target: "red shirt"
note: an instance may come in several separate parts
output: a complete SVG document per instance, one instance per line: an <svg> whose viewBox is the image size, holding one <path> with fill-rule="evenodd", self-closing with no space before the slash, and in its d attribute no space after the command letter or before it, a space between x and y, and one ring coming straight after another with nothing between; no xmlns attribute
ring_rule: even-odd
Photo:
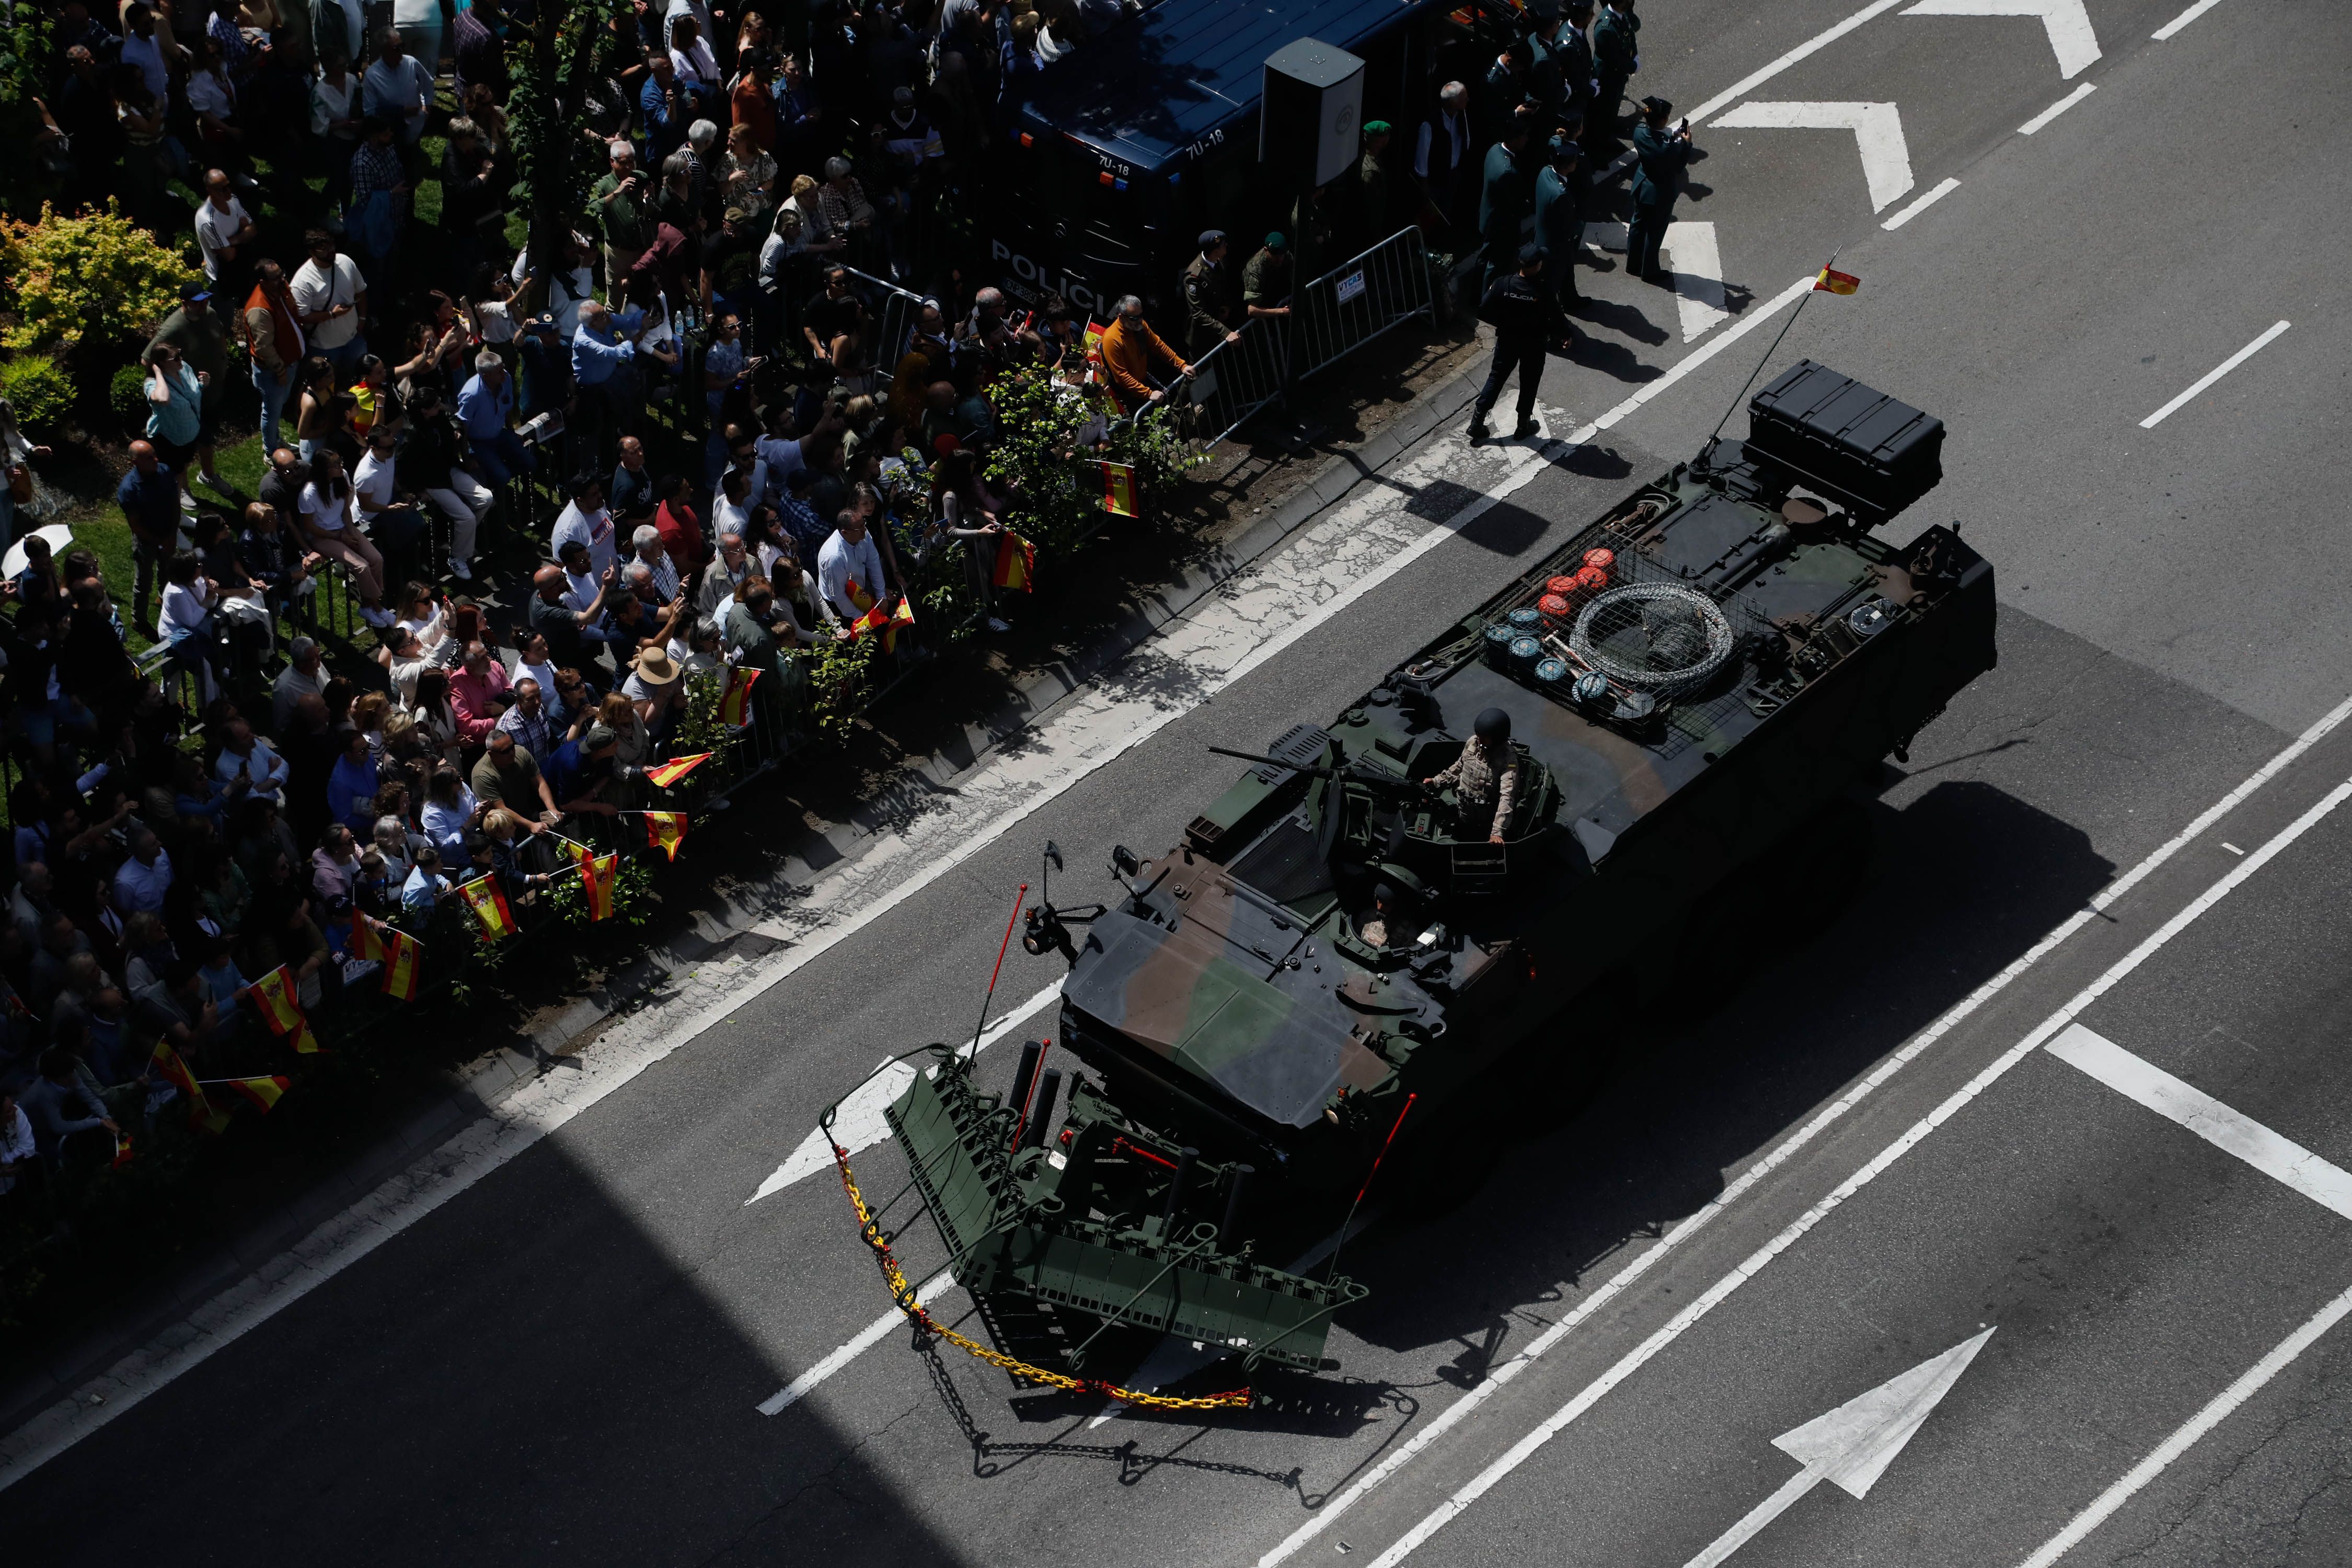
<svg viewBox="0 0 2352 1568"><path fill-rule="evenodd" d="M493 703L504 703L510 683L502 664L495 657L487 662L483 675L477 677L461 666L448 677L449 693L460 736L468 742L478 742L495 727L500 714L489 710Z"/></svg>
<svg viewBox="0 0 2352 1568"><path fill-rule="evenodd" d="M763 151L773 152L776 126L775 106L770 92L761 88L754 73L746 71L731 93L732 121L734 124L747 126L752 140Z"/></svg>
<svg viewBox="0 0 2352 1568"><path fill-rule="evenodd" d="M683 503L663 502L656 510L656 524L669 559L682 579L690 572L706 562L708 555L703 531L692 508Z"/></svg>

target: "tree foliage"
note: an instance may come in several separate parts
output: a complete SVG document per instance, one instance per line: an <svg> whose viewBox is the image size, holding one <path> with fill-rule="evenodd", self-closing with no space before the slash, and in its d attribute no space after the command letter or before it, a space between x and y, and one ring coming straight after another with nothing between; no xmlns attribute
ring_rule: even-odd
<svg viewBox="0 0 2352 1568"><path fill-rule="evenodd" d="M1015 530L1037 547L1041 561L1066 555L1104 522L1099 460L1133 466L1138 493L1148 518L1151 500L1197 460L1166 409L1149 410L1138 419L1115 425L1104 447L1079 451L1078 432L1094 416L1096 393L1056 382L1041 370L1031 370L999 378L988 388L997 435L987 466L989 474L1015 489L1022 504Z"/></svg>
<svg viewBox="0 0 2352 1568"><path fill-rule="evenodd" d="M178 305L183 290L201 278L201 272L122 215L111 198L103 210L61 215L47 205L34 223L0 216L0 286L16 320L0 334L0 344L15 350L69 351L86 340L110 347L148 334Z"/></svg>
<svg viewBox="0 0 2352 1568"><path fill-rule="evenodd" d="M72 381L49 355L33 354L0 363L0 395L8 400L22 425L36 430L54 426L69 409L76 394Z"/></svg>

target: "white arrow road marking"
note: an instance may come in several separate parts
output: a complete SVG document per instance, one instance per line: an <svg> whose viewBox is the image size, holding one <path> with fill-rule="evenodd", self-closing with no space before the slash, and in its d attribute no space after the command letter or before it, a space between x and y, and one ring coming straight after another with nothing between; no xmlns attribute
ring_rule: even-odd
<svg viewBox="0 0 2352 1568"><path fill-rule="evenodd" d="M2071 1026L2046 1047L2051 1053L2130 1100L2174 1121L2221 1150L2342 1216L2352 1218L2352 1174L2078 1023Z"/></svg>
<svg viewBox="0 0 2352 1568"><path fill-rule="evenodd" d="M853 1155L889 1136L883 1113L914 1079L913 1063L886 1060L876 1075L840 1100L832 1137ZM823 1129L811 1131L789 1158L771 1173L743 1205L747 1206L834 1164L832 1148ZM1058 980L1002 1017L981 1037L979 1048L983 1050L1013 1031L1059 996L1062 983Z"/></svg>
<svg viewBox="0 0 2352 1568"><path fill-rule="evenodd" d="M1861 1500L1962 1373L1995 1331L1990 1329L1774 1440L1774 1444L1805 1468L1692 1560L1685 1568L1715 1568L1822 1480L1828 1480Z"/></svg>
<svg viewBox="0 0 2352 1568"><path fill-rule="evenodd" d="M1897 106L1891 102L1773 101L1744 103L1713 121L1717 129L1822 129L1851 131L1854 132L1874 212L1883 210L1912 188L1914 181Z"/></svg>
<svg viewBox="0 0 2352 1568"><path fill-rule="evenodd" d="M1694 126L1703 123L1720 108L1741 100L1759 86L1885 12L1902 4L1904 0L1876 0L1745 78L1688 112Z"/></svg>
<svg viewBox="0 0 2352 1568"><path fill-rule="evenodd" d="M2032 17L2042 19L2063 78L2070 79L2101 58L2101 52L2084 0L1921 0L1901 13L1905 16Z"/></svg>
<svg viewBox="0 0 2352 1568"><path fill-rule="evenodd" d="M1691 342L1728 319L1716 226L1710 222L1675 222L1668 225L1661 247L1670 256L1683 342Z"/></svg>

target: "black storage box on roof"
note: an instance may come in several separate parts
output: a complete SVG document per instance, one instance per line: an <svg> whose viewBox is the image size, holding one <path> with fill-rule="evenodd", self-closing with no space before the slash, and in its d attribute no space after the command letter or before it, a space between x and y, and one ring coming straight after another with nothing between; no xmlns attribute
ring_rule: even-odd
<svg viewBox="0 0 2352 1568"><path fill-rule="evenodd" d="M1872 524L1888 520L1939 483L1943 422L1815 362L1805 359L1789 370L1751 398L1747 456L1764 460L1850 507Z"/></svg>

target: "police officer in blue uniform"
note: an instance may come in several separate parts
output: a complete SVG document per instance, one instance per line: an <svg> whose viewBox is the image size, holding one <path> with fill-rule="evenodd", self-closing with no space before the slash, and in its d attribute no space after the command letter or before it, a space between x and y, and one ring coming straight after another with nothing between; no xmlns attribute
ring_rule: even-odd
<svg viewBox="0 0 2352 1568"><path fill-rule="evenodd" d="M1518 376L1517 424L1513 436L1524 440L1538 434L1535 406L1554 313L1543 279L1546 259L1542 247L1530 241L1519 249L1517 271L1494 279L1485 289L1480 316L1496 329L1496 345L1489 374L1476 401L1468 434L1475 445L1489 436L1486 420L1514 371Z"/></svg>

